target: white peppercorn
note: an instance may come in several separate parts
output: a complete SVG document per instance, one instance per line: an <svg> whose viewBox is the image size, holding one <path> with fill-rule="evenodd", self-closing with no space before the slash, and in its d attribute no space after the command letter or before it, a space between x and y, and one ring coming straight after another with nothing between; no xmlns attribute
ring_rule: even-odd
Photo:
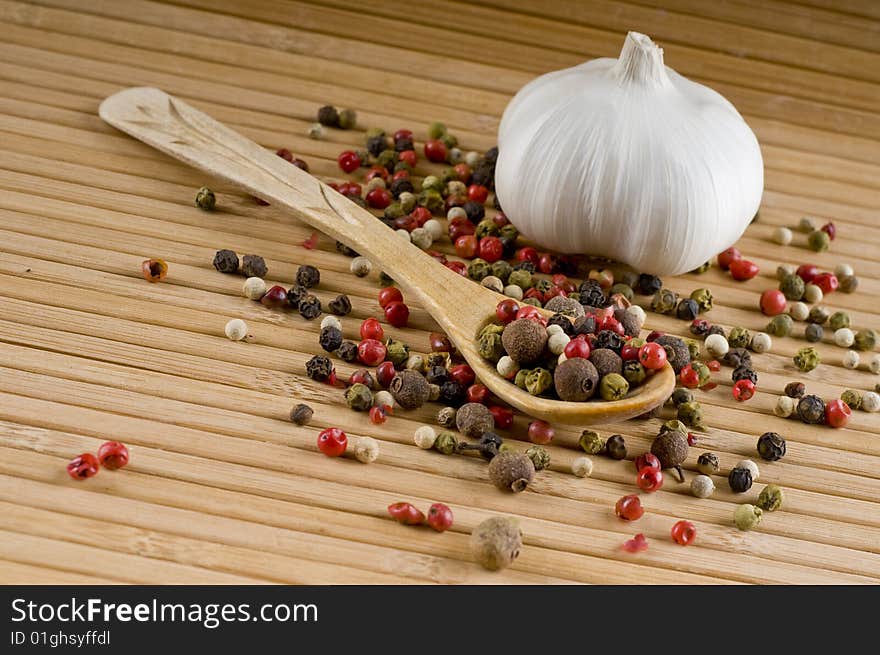
<svg viewBox="0 0 880 655"><path fill-rule="evenodd" d="M403 191L398 198L402 211L407 214L411 212L415 207L417 203L417 196L413 193L409 191ZM430 220L436 220L435 218Z"/></svg>
<svg viewBox="0 0 880 655"><path fill-rule="evenodd" d="M555 334L563 334L564 331L561 325L557 324L551 324L547 326L546 330L548 337L552 336Z"/></svg>
<svg viewBox="0 0 880 655"><path fill-rule="evenodd" d="M639 329L643 326L646 319L646 314L643 308L638 305L632 305L626 309L627 312L635 317L638 325Z"/></svg>
<svg viewBox="0 0 880 655"><path fill-rule="evenodd" d="M836 265L834 269L834 273L836 277L840 278L847 277L854 275L854 270L852 266L846 263L842 263Z"/></svg>
<svg viewBox="0 0 880 655"><path fill-rule="evenodd" d="M772 340L770 336L763 332L757 332L752 337L750 345L751 350L757 353L763 353L769 351L772 346Z"/></svg>
<svg viewBox="0 0 880 655"><path fill-rule="evenodd" d="M875 412L880 411L880 394L873 391L865 392L862 397L861 409L867 412Z"/></svg>
<svg viewBox="0 0 880 655"><path fill-rule="evenodd" d="M441 238L444 232L442 223L438 220L432 218L425 222L424 227L435 241Z"/></svg>
<svg viewBox="0 0 880 655"><path fill-rule="evenodd" d="M799 321L804 321L808 318L809 312L809 307L804 302L798 301L790 303L788 312L792 319Z"/></svg>
<svg viewBox="0 0 880 655"><path fill-rule="evenodd" d="M807 303L814 304L822 301L824 296L822 289L813 283L805 285L803 300Z"/></svg>
<svg viewBox="0 0 880 655"><path fill-rule="evenodd" d="M779 417L785 418L789 417L794 413L796 406L795 399L786 395L778 396L774 410L774 414Z"/></svg>
<svg viewBox="0 0 880 655"><path fill-rule="evenodd" d="M411 240L410 234L407 230L403 229L395 229L395 235L401 239L407 241L405 242L410 242Z"/></svg>
<svg viewBox="0 0 880 655"><path fill-rule="evenodd" d="M565 348L570 341L570 337L562 332L557 334L553 334L547 341L547 346L551 353L558 355L562 354Z"/></svg>
<svg viewBox="0 0 880 655"><path fill-rule="evenodd" d="M372 270L372 263L365 257L359 256L352 259L350 263L350 271L358 277L364 277L370 274Z"/></svg>
<svg viewBox="0 0 880 655"><path fill-rule="evenodd" d="M868 366L870 371L875 374L880 374L880 355L876 354L871 357Z"/></svg>
<svg viewBox="0 0 880 655"><path fill-rule="evenodd" d="M578 457L573 460L571 466L572 474L578 477L590 477L593 470L593 463L591 459L587 457Z"/></svg>
<svg viewBox="0 0 880 655"><path fill-rule="evenodd" d="M264 280L258 277L249 277L244 281L242 288L243 295L249 299L259 301L265 294L267 290L267 286Z"/></svg>
<svg viewBox="0 0 880 655"><path fill-rule="evenodd" d="M694 477L691 483L691 491L694 496L698 498L708 498L715 492L715 485L711 477L705 474L701 474Z"/></svg>
<svg viewBox="0 0 880 655"><path fill-rule="evenodd" d="M736 464L735 468L744 468L750 471L752 479L752 481L757 481L760 474L758 465L754 461L750 459L743 459Z"/></svg>
<svg viewBox="0 0 880 655"><path fill-rule="evenodd" d="M481 157L479 153L475 151L468 151L464 156L464 162L473 169L479 164Z"/></svg>
<svg viewBox="0 0 880 655"><path fill-rule="evenodd" d="M793 233L789 228L785 227L777 227L773 232L772 237L775 242L781 245L789 245L793 238Z"/></svg>
<svg viewBox="0 0 880 655"><path fill-rule="evenodd" d="M393 409L396 404L395 400L392 394L386 390L380 390L374 394L373 401L373 406L381 407L386 406Z"/></svg>
<svg viewBox="0 0 880 655"><path fill-rule="evenodd" d="M240 319L233 319L228 321L224 330L226 335L230 340L237 341L243 340L247 336L248 328L246 322Z"/></svg>
<svg viewBox="0 0 880 655"><path fill-rule="evenodd" d="M858 353L852 350L848 350L844 355L842 359L842 363L845 368L850 369L855 369L859 367L860 357Z"/></svg>
<svg viewBox="0 0 880 655"><path fill-rule="evenodd" d="M354 443L354 455L361 463L370 463L376 460L379 455L379 445L378 441L371 437L358 437Z"/></svg>
<svg viewBox="0 0 880 655"><path fill-rule="evenodd" d="M451 221L457 218L466 219L468 215L462 207L453 207L448 210L447 215L447 220Z"/></svg>
<svg viewBox="0 0 880 655"><path fill-rule="evenodd" d="M793 265L789 264L782 264L777 267L776 272L776 276L777 280L781 281L787 277L796 273L797 267Z"/></svg>
<svg viewBox="0 0 880 655"><path fill-rule="evenodd" d="M324 328L331 327L341 330L342 328L341 322L337 316L331 315L327 315L322 320L319 327L323 330Z"/></svg>
<svg viewBox="0 0 880 655"><path fill-rule="evenodd" d="M725 336L718 334L709 334L705 340L705 346L708 353L714 358L719 358L724 356L729 350L729 344Z"/></svg>
<svg viewBox="0 0 880 655"><path fill-rule="evenodd" d="M313 123L309 128L307 134L309 138L314 139L321 139L324 133L323 126L319 123Z"/></svg>
<svg viewBox="0 0 880 655"><path fill-rule="evenodd" d="M496 366L496 369L501 376L507 379L509 379L516 375L520 368L519 366L511 357L504 355L499 360Z"/></svg>
<svg viewBox="0 0 880 655"><path fill-rule="evenodd" d="M414 229L410 234L410 237L413 244L423 250L430 248L433 243L433 238L430 232L422 226Z"/></svg>
<svg viewBox="0 0 880 655"><path fill-rule="evenodd" d="M386 182L382 178L377 176L372 178L365 184L364 188L364 192L367 193L377 188L383 189L387 187Z"/></svg>
<svg viewBox="0 0 880 655"><path fill-rule="evenodd" d="M430 450L435 444L437 437L436 430L430 426L426 425L418 428L414 434L414 442L420 449Z"/></svg>
<svg viewBox="0 0 880 655"><path fill-rule="evenodd" d="M519 301L523 299L523 289L516 285L510 284L505 286L503 290L504 295L505 295Z"/></svg>
<svg viewBox="0 0 880 655"><path fill-rule="evenodd" d="M424 357L420 354L411 354L407 359L405 363L404 368L421 372L424 372L426 369L426 365Z"/></svg>
<svg viewBox="0 0 880 655"><path fill-rule="evenodd" d="M833 338L836 345L847 348L853 345L855 338L854 332L849 328L840 328L834 332Z"/></svg>
<svg viewBox="0 0 880 655"><path fill-rule="evenodd" d="M504 285L501 279L496 276L492 275L488 275L481 280L481 285L489 289L498 293L503 293Z"/></svg>

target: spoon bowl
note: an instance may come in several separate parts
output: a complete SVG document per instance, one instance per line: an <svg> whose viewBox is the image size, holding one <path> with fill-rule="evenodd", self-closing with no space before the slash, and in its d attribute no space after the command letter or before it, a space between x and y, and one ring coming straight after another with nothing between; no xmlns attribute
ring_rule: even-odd
<svg viewBox="0 0 880 655"><path fill-rule="evenodd" d="M155 88L137 87L121 91L103 100L98 112L103 120L147 144L212 175L226 179L265 200L284 207L298 219L344 243L377 264L412 294L448 335L481 381L499 398L531 416L551 422L578 424L618 421L640 415L662 404L674 388L675 376L668 364L632 391L630 395L619 401L568 402L533 396L499 375L494 366L479 355L476 344L479 331L493 318L496 304L505 297L470 281L437 262L365 210L305 172L182 101Z"/></svg>

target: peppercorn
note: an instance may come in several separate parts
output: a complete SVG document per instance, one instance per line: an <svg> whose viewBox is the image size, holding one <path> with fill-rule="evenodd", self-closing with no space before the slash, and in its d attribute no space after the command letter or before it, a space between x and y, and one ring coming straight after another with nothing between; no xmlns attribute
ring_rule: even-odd
<svg viewBox="0 0 880 655"><path fill-rule="evenodd" d="M686 298L679 301L675 311L678 319L685 320L693 320L698 315L700 310L697 302L690 298Z"/></svg>
<svg viewBox="0 0 880 655"><path fill-rule="evenodd" d="M772 432L766 432L759 437L757 444L757 451L762 458L768 461L776 461L782 458L786 452L786 442L778 433Z"/></svg>
<svg viewBox="0 0 880 655"><path fill-rule="evenodd" d="M731 329L727 337L730 347L737 348L747 348L751 340L751 333L745 328L737 326Z"/></svg>
<svg viewBox="0 0 880 655"><path fill-rule="evenodd" d="M449 379L449 372L444 366L432 366L426 370L425 375L427 381L432 384L442 385L444 383Z"/></svg>
<svg viewBox="0 0 880 655"><path fill-rule="evenodd" d="M332 363L328 357L321 355L314 355L306 364L306 371L309 378L321 382L326 380L332 372Z"/></svg>
<svg viewBox="0 0 880 655"><path fill-rule="evenodd" d="M669 335L662 335L653 341L664 347L667 353L667 359L675 372L679 373L685 366L691 362L690 352L687 346L682 339Z"/></svg>
<svg viewBox="0 0 880 655"><path fill-rule="evenodd" d="M701 407L698 402L687 402L679 405L677 412L677 418L689 427L699 429L703 428L703 415Z"/></svg>
<svg viewBox="0 0 880 655"><path fill-rule="evenodd" d="M335 127L339 125L339 114L335 107L329 105L320 107L317 113L317 119L320 124L324 126Z"/></svg>
<svg viewBox="0 0 880 655"><path fill-rule="evenodd" d="M338 328L333 326L327 326L321 330L319 337L319 344L326 352L332 352L336 350L341 346L343 339L342 331Z"/></svg>
<svg viewBox="0 0 880 655"><path fill-rule="evenodd" d="M809 323L820 326L827 322L829 315L828 310L820 306L815 306L810 309L807 319Z"/></svg>
<svg viewBox="0 0 880 655"><path fill-rule="evenodd" d="M243 285L242 290L244 296L252 300L258 301L265 295L267 288L265 281L260 278L254 277L246 279Z"/></svg>
<svg viewBox="0 0 880 655"><path fill-rule="evenodd" d="M669 289L664 288L657 291L654 295L651 301L651 307L652 311L662 314L670 314L676 311L676 306L678 302L678 294Z"/></svg>
<svg viewBox="0 0 880 655"><path fill-rule="evenodd" d="M779 289L788 300L799 301L803 297L805 290L805 282L798 274L792 274L787 276L779 283Z"/></svg>
<svg viewBox="0 0 880 655"><path fill-rule="evenodd" d="M524 382L526 390L533 396L537 396L543 393L552 386L553 380L551 373L545 368L538 367L526 373Z"/></svg>
<svg viewBox="0 0 880 655"><path fill-rule="evenodd" d="M355 127L357 118L355 110L351 109L345 109L338 113L337 121L338 125L341 129L350 129Z"/></svg>
<svg viewBox="0 0 880 655"><path fill-rule="evenodd" d="M634 290L628 285L618 282L613 285L609 291L609 295L612 297L617 296L622 296L628 301L632 301L634 297Z"/></svg>
<svg viewBox="0 0 880 655"><path fill-rule="evenodd" d="M667 431L662 433L653 440L651 447L651 453L657 457L660 462L662 468L675 468L678 472L680 477L683 477L680 466L685 460L688 452L688 445L686 433L678 431Z"/></svg>
<svg viewBox="0 0 880 655"><path fill-rule="evenodd" d="M691 494L698 498L708 498L715 492L715 486L713 480L707 475L702 474L694 477L691 483Z"/></svg>
<svg viewBox="0 0 880 655"><path fill-rule="evenodd" d="M314 413L311 407L303 403L299 403L292 408L290 412L290 420L298 425L305 425L309 423Z"/></svg>
<svg viewBox="0 0 880 655"><path fill-rule="evenodd" d="M373 403L373 395L369 388L364 384L360 383L356 383L346 389L344 396L348 407L356 411L365 411L369 410Z"/></svg>
<svg viewBox="0 0 880 655"><path fill-rule="evenodd" d="M732 373L731 378L734 383L743 380L748 380L755 384L758 382L758 374L752 369L750 365L744 365L736 368Z"/></svg>
<svg viewBox="0 0 880 655"><path fill-rule="evenodd" d="M478 403L466 403L459 408L455 415L455 424L459 431L467 437L478 438L494 428L494 417L485 405Z"/></svg>
<svg viewBox="0 0 880 655"><path fill-rule="evenodd" d="M401 366L409 359L409 349L407 345L401 341L388 338L385 343L386 351L386 360L391 362L397 367Z"/></svg>
<svg viewBox="0 0 880 655"><path fill-rule="evenodd" d="M793 358L794 363L798 369L804 372L808 372L816 368L821 361L820 353L813 347L800 348Z"/></svg>
<svg viewBox="0 0 880 655"><path fill-rule="evenodd" d="M351 341L346 340L341 343L336 352L339 357L345 361L351 363L357 361L358 357L358 345Z"/></svg>
<svg viewBox="0 0 880 655"><path fill-rule="evenodd" d="M854 348L859 351L869 351L874 349L877 341L877 332L871 329L865 329L856 332L854 340Z"/></svg>
<svg viewBox="0 0 880 655"><path fill-rule="evenodd" d="M804 395L805 391L805 386L803 382L794 381L787 384L784 391L786 395L792 398L800 398Z"/></svg>
<svg viewBox="0 0 880 655"><path fill-rule="evenodd" d="M699 313L709 312L713 307L713 295L709 289L705 288L700 288L695 290L690 294L690 298L695 301L698 307Z"/></svg>
<svg viewBox="0 0 880 655"><path fill-rule="evenodd" d="M822 252L828 250L831 240L828 234L822 230L813 230L808 237L808 246L813 250L817 252Z"/></svg>
<svg viewBox="0 0 880 655"><path fill-rule="evenodd" d="M497 488L518 493L524 491L533 480L535 472L535 468L532 461L526 454L507 451L498 453L490 462L488 472L490 480Z"/></svg>
<svg viewBox="0 0 880 655"><path fill-rule="evenodd" d="M839 289L846 293L851 293L855 292L858 286L858 278L854 275L848 275L839 278Z"/></svg>
<svg viewBox="0 0 880 655"><path fill-rule="evenodd" d="M760 524L763 512L763 510L750 504L742 504L737 507L734 514L734 522L737 528L743 531L748 531Z"/></svg>
<svg viewBox="0 0 880 655"><path fill-rule="evenodd" d="M753 334L749 348L756 353L763 353L769 351L772 346L772 341L769 335L764 332L760 332Z"/></svg>
<svg viewBox="0 0 880 655"><path fill-rule="evenodd" d="M748 468L736 467L730 470L728 478L728 482L731 489L734 493L743 493L747 491L751 488L753 480L751 471Z"/></svg>
<svg viewBox="0 0 880 655"><path fill-rule="evenodd" d="M658 432L658 435L667 432L677 432L686 433L687 429L684 423L677 419L671 419L664 422L661 426Z"/></svg>
<svg viewBox="0 0 880 655"><path fill-rule="evenodd" d="M728 351L728 352L722 359L722 363L735 369L743 366L751 368L751 355L745 348L736 348Z"/></svg>
<svg viewBox="0 0 880 655"><path fill-rule="evenodd" d="M624 437L618 433L609 437L605 445L608 456L616 460L626 459L627 451Z"/></svg>
<svg viewBox="0 0 880 655"><path fill-rule="evenodd" d="M707 476L717 474L720 469L720 465L718 457L713 453L707 452L700 455L697 460L697 469L703 474Z"/></svg>
<svg viewBox="0 0 880 655"><path fill-rule="evenodd" d="M681 404L695 401L694 400L694 396L692 391L684 387L677 387L669 398L674 407L678 408Z"/></svg>
<svg viewBox="0 0 880 655"><path fill-rule="evenodd" d="M502 343L507 355L511 357L516 363L527 364L536 361L542 354L546 345L547 339L546 329L539 322L524 318L513 321L504 327L502 335Z"/></svg>
<svg viewBox="0 0 880 655"><path fill-rule="evenodd" d="M574 326L571 320L564 314L560 313L556 313L548 319L547 326L548 338L551 334L551 330L554 329L553 326L557 326L564 334L570 337L575 334ZM570 300L567 297L566 300Z"/></svg>
<svg viewBox="0 0 880 655"><path fill-rule="evenodd" d="M806 326L804 334L805 339L809 342L818 342L822 340L824 336L824 330L821 325L815 323L811 323Z"/></svg>
<svg viewBox="0 0 880 655"><path fill-rule="evenodd" d="M438 399L445 404L455 406L460 406L465 400L465 389L457 382L453 380L450 380L440 386L440 394Z"/></svg>
<svg viewBox="0 0 880 655"><path fill-rule="evenodd" d="M578 290L580 294L580 301L582 305L600 308L607 304L607 299L604 291L597 280L587 279L582 282Z"/></svg>
<svg viewBox="0 0 880 655"><path fill-rule="evenodd" d="M322 306L320 301L315 295L308 294L300 301L298 309L301 316L307 320L311 320L321 315L322 311Z"/></svg>
<svg viewBox="0 0 880 655"><path fill-rule="evenodd" d="M631 386L636 386L642 383L647 378L647 371L638 360L628 360L623 363L622 375Z"/></svg>
<svg viewBox="0 0 880 655"><path fill-rule="evenodd" d="M526 456L531 460L536 471L540 471L549 467L551 459L549 454L546 449L539 445L531 445L525 452Z"/></svg>
<svg viewBox="0 0 880 655"><path fill-rule="evenodd" d="M222 273L233 274L238 272L239 266L239 260L238 256L233 250L223 249L216 252L213 261L213 265L215 269ZM255 276L259 277L263 276Z"/></svg>
<svg viewBox="0 0 880 655"><path fill-rule="evenodd" d="M738 462L735 467L736 468L746 469L750 472L753 482L758 480L760 475L760 471L758 466L753 460L747 459L743 459Z"/></svg>
<svg viewBox="0 0 880 655"><path fill-rule="evenodd" d="M448 351L435 351L428 354L425 360L425 369L437 366L448 368L451 366L451 358Z"/></svg>
<svg viewBox="0 0 880 655"><path fill-rule="evenodd" d="M458 450L458 441L456 437L452 432L447 431L443 431L438 434L434 444L434 449L443 454L448 455L452 454Z"/></svg>
<svg viewBox="0 0 880 655"><path fill-rule="evenodd" d="M820 424L824 422L825 418L825 403L820 397L811 394L803 396L798 403L796 411L799 418L804 422L810 424Z"/></svg>
<svg viewBox="0 0 880 655"><path fill-rule="evenodd" d="M629 384L622 375L615 373L610 373L600 378L599 389L599 393L603 400L610 401L620 400L626 396L629 391Z"/></svg>
<svg viewBox="0 0 880 655"><path fill-rule="evenodd" d="M850 316L845 312L841 311L837 311L830 316L829 321L829 327L833 330L838 330L842 328L849 328L851 324Z"/></svg>
<svg viewBox="0 0 880 655"><path fill-rule="evenodd" d="M784 500L784 494L781 488L774 484L769 484L760 492L756 505L762 510L772 512L780 508Z"/></svg>
<svg viewBox="0 0 880 655"><path fill-rule="evenodd" d="M473 531L470 538L470 547L473 557L480 565L489 570L499 570L507 567L518 557L522 546L522 533L516 520L505 517L492 517L481 522Z"/></svg>
<svg viewBox="0 0 880 655"><path fill-rule="evenodd" d="M208 188L203 186L199 189L195 198L195 205L201 209L207 211L211 211L215 210L216 200L215 194Z"/></svg>
<svg viewBox="0 0 880 655"><path fill-rule="evenodd" d="M286 295L288 304L294 309L298 309L302 300L309 295L307 289L297 284L287 290Z"/></svg>
<svg viewBox="0 0 880 655"><path fill-rule="evenodd" d="M588 477L592 474L593 468L593 462L587 457L576 457L571 464L571 473L577 477Z"/></svg>
<svg viewBox="0 0 880 655"><path fill-rule="evenodd" d="M499 331L493 330L485 330L479 335L477 345L480 356L496 364L505 353L505 349L503 343L503 336Z"/></svg>
<svg viewBox="0 0 880 655"><path fill-rule="evenodd" d="M848 389L841 393L840 397L851 409L856 410L860 409L862 402L862 395L858 390Z"/></svg>
<svg viewBox="0 0 880 655"><path fill-rule="evenodd" d="M240 272L247 277L258 277L265 278L268 272L268 268L263 257L256 255L243 255L241 262ZM235 272L231 270L223 272ZM215 267L217 265L215 256Z"/></svg>
<svg viewBox="0 0 880 655"><path fill-rule="evenodd" d="M318 269L309 265L303 265L299 267L296 276L296 280L299 285L306 288L311 288L317 286L320 281L320 273Z"/></svg>
<svg viewBox="0 0 880 655"><path fill-rule="evenodd" d="M643 273L639 275L638 280L634 288L637 293L645 296L652 295L659 291L662 287L662 280L656 276Z"/></svg>
<svg viewBox="0 0 880 655"><path fill-rule="evenodd" d="M351 311L352 307L351 302L347 295L343 294L340 294L328 304L330 311L339 316L347 316Z"/></svg>
<svg viewBox="0 0 880 655"><path fill-rule="evenodd" d="M579 447L587 453L593 455L602 453L605 450L606 444L605 440L601 438L597 432L590 430L584 430L579 438L578 443Z"/></svg>
<svg viewBox="0 0 880 655"><path fill-rule="evenodd" d="M457 424L457 410L453 407L442 407L437 414L437 420L438 424L444 427L450 427Z"/></svg>

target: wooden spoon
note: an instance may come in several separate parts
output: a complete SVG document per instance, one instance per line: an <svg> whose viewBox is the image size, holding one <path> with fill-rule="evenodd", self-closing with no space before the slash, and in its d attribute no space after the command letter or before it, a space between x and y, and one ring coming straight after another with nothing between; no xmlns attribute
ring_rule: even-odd
<svg viewBox="0 0 880 655"><path fill-rule="evenodd" d="M196 109L158 89L144 87L126 89L105 99L98 110L103 121L166 153L208 173L233 182L259 197L288 209L297 218L363 254L406 287L451 338L479 378L497 397L529 415L553 422L584 424L622 420L647 412L663 403L674 389L675 377L669 364L620 401L568 402L532 396L500 376L492 364L480 357L476 345L477 333L494 318L495 305L503 297L461 276L433 260L369 213L305 172Z"/></svg>

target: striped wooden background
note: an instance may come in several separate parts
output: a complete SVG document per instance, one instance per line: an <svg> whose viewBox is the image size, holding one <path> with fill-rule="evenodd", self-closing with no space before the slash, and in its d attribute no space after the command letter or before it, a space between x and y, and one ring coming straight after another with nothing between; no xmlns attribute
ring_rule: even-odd
<svg viewBox="0 0 880 655"><path fill-rule="evenodd" d="M361 126L411 127L420 141L430 120L444 120L468 150L489 148L508 97L535 75L597 56L616 56L628 28L649 34L663 46L670 67L727 95L753 127L763 147L767 185L760 217L738 246L763 269L758 279L739 285L717 271L666 281L679 292L708 284L718 299L711 321L760 329L766 322L755 307L780 262L852 263L861 279L859 293L829 297L829 307L848 310L858 327L880 327L880 4L866 0L736 1L660 0L375 2L365 12L341 1L183 0L167 3L138 0L0 0L0 582L284 583L871 583L880 578L880 419L860 411L843 431L772 417L776 395L796 376L827 399L849 387L871 390L880 377L841 367L842 350L827 342L819 346L826 363L802 377L790 362L802 338L775 339L772 353L755 357L761 389L752 401L738 406L730 396L729 368L719 375L720 388L700 395L710 427L688 462L707 449L720 454L723 471L754 452L757 435L774 429L788 438L789 454L782 462L762 464L762 478L744 499L752 500L767 481L786 488L787 505L750 534L732 528L735 499L720 476L715 497L699 501L674 482L644 499L648 513L634 526L614 518L613 501L634 489L632 464L596 456L592 479L567 475L577 432L562 428L551 450L554 470L538 475L532 491L515 497L493 490L480 460L421 451L411 443L414 429L431 420L436 406L400 413L379 429L344 407L339 393L304 377L304 363L317 349L318 323L267 310L240 297L241 279L215 273L210 260L218 247L265 255L273 282L289 284L298 265L309 262L324 271L319 297L350 292L355 312L343 323L347 337L356 334L358 319L377 313L375 278L355 279L327 237L311 252L299 246L311 231L112 130L96 116L100 99L127 85L155 85L184 98L270 148L288 147L325 179L337 179L336 154L362 143L362 131L331 131L321 142L305 138L318 106L328 103L357 108ZM500 574L485 573L468 558L467 535L480 520L499 513L520 516L526 544L516 566ZM129 468L76 484L64 472L66 461L112 437L130 444L133 460ZM331 425L381 440L381 460L371 465L324 458L314 447L316 428ZM453 530L443 535L391 523L385 505L402 500L449 503L457 517ZM836 221L840 234L829 253L812 254L800 234L787 249L769 241L774 226L795 224L805 214ZM632 453L644 452L659 421L600 426L601 433L623 432ZM410 329L388 331L424 352L433 322L415 307ZM139 276L140 261L153 255L170 261L167 282L151 286ZM697 543L685 550L669 541L670 526L681 517L697 523ZM195 189L207 181L218 189L220 212L204 214L191 205ZM231 317L247 319L256 342L232 344L222 334ZM300 429L284 419L296 399L316 407L314 425ZM638 530L648 535L650 549L634 557L619 546ZM683 323L650 314L649 327L681 334ZM510 437L523 440L528 418L519 416Z"/></svg>

